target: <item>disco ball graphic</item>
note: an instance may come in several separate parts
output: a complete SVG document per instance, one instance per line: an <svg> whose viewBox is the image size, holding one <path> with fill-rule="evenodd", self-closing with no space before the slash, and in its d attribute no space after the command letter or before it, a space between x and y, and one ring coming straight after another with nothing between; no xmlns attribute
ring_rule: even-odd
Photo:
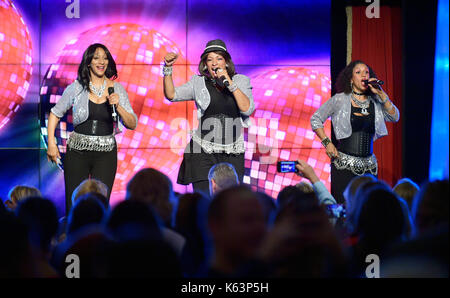
<svg viewBox="0 0 450 298"><path fill-rule="evenodd" d="M17 9L11 1L7 0L0 0L0 81L0 130L5 126L18 110L26 95L30 85L32 70L32 47L31 38L27 27L23 19Z"/></svg>
<svg viewBox="0 0 450 298"><path fill-rule="evenodd" d="M248 130L246 145L244 183L250 184L254 190L263 191L275 198L283 187L295 184L305 179L291 173L277 173L276 161L281 160L293 160L302 159L306 161L314 168L319 179L330 189L330 162L319 140L311 129L310 122L310 117L330 96L331 82L329 77L316 71L300 67L287 67L264 72L251 78L256 109L252 117L253 124ZM325 124L325 130L329 136L331 124L329 120Z"/></svg>
<svg viewBox="0 0 450 298"><path fill-rule="evenodd" d="M102 43L109 49L117 65L118 75L116 81L122 84L128 92L129 99L134 111L138 117L138 124L135 130L128 130L116 136L118 147L118 165L116 177L111 197L111 204L115 204L124 198L127 183L137 171L145 167L152 167L158 169L170 177L175 182L186 142L187 130L186 123L176 127L170 127L173 119L189 119L187 112L194 110L194 104L190 102L182 102L172 103L164 98L163 87L162 64L163 58L167 52L175 52L180 54L174 69L174 84L178 86L184 83L194 74L189 68L185 55L174 42L159 32L136 24L128 23L119 23L95 27L82 33L76 38L70 40L58 55L58 62L49 67L45 76L40 93L42 109L41 122L42 135L47 145L47 121L50 110L60 98L66 86L73 82L77 76L77 70L84 51L92 43ZM73 131L72 109L61 120L56 130L55 135L58 141L60 152L65 152L69 132ZM185 186L174 184L175 191L185 191ZM170 143L178 138L177 147Z"/></svg>

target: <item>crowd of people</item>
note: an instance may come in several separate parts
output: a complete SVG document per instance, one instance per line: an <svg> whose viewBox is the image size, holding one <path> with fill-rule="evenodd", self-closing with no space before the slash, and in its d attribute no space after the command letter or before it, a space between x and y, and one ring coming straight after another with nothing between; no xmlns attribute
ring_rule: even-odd
<svg viewBox="0 0 450 298"><path fill-rule="evenodd" d="M380 277L448 277L448 254L449 180L430 181L420 186L408 179L402 179L392 188L371 174L354 177L343 192L346 213L334 214L329 207L336 206L334 198L317 178L312 167L300 159L297 166L299 173L311 182L284 187L275 199L264 193L253 191L248 185L240 184L235 168L229 163L219 163L209 170L209 193L199 192L180 194L174 192L169 177L155 169L147 168L138 171L127 185L126 198L115 206L110 206L107 198L109 191L105 184L95 179L83 181L75 190L72 197L72 206L67 217L58 218L55 205L35 188L22 185L11 189L8 199L0 204L0 277L67 278L67 256L75 254L81 263L79 277L169 277L180 278L203 277L208 278L337 277L367 277L367 255L377 255L380 260Z"/></svg>

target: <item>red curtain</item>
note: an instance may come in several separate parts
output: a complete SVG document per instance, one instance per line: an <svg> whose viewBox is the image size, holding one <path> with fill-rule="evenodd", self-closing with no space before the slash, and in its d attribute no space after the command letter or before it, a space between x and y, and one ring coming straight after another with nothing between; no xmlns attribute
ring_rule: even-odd
<svg viewBox="0 0 450 298"><path fill-rule="evenodd" d="M381 6L380 11L379 18L366 18L366 6L356 6L352 8L352 27L351 60L362 60L372 67L378 78L385 82L383 88L393 102L398 108L402 118L402 108L401 106L402 96L402 13L400 7ZM378 160L379 166L378 177L392 186L402 177L402 139L401 120L396 123L387 123L389 135L379 139L374 144L374 152Z"/></svg>

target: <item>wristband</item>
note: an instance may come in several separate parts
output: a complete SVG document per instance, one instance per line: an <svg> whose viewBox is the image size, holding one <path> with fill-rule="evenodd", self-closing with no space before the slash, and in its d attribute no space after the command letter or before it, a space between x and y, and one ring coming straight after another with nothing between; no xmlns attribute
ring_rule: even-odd
<svg viewBox="0 0 450 298"><path fill-rule="evenodd" d="M232 93L238 89L238 85L237 87L236 83L233 82L232 84L228 86L228 90Z"/></svg>
<svg viewBox="0 0 450 298"><path fill-rule="evenodd" d="M331 143L331 140L327 137L325 137L321 142L324 147L326 148L329 143Z"/></svg>
<svg viewBox="0 0 450 298"><path fill-rule="evenodd" d="M381 102L383 105L389 100L389 97L385 97L387 98L383 101L381 98L380 96Z"/></svg>
<svg viewBox="0 0 450 298"><path fill-rule="evenodd" d="M172 66L164 66L163 69L163 75L166 76L172 75L173 70Z"/></svg>

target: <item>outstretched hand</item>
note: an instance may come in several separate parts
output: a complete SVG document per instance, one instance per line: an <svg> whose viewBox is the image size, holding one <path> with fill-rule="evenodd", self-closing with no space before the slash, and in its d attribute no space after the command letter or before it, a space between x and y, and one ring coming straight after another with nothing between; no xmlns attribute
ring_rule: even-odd
<svg viewBox="0 0 450 298"><path fill-rule="evenodd" d="M319 180L314 170L306 161L298 159L300 160L296 161L299 163L296 166L297 170L299 171L298 174L304 177L310 181L312 183L314 183Z"/></svg>
<svg viewBox="0 0 450 298"><path fill-rule="evenodd" d="M53 162L54 163L59 164L61 163L60 159L61 159L60 153L56 144L51 144L49 143L47 151L47 158L49 162Z"/></svg>

